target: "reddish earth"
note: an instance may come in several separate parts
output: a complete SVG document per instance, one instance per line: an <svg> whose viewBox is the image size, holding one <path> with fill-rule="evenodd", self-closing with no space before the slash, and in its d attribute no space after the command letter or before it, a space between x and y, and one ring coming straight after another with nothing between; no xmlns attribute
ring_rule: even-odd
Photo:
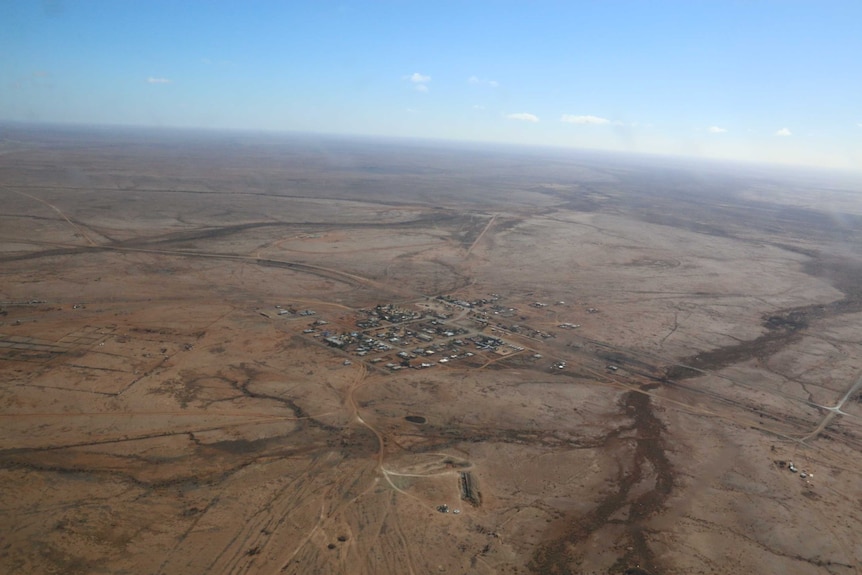
<svg viewBox="0 0 862 575"><path fill-rule="evenodd" d="M862 285L860 184L818 175L751 173L735 166L625 166L625 158L502 154L501 158L411 147L292 140L251 142L240 152L218 136L117 135L44 129L17 133L0 158L0 375L0 507L0 571L7 573L605 573L641 575L756 573L852 574L860 572L860 377L862 373ZM806 199L831 195L831 213ZM332 157L351 158L335 170Z"/></svg>

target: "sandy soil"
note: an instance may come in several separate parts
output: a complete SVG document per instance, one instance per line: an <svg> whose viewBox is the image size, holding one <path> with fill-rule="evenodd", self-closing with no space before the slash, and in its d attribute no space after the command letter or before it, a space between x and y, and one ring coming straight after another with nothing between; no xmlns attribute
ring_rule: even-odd
<svg viewBox="0 0 862 575"><path fill-rule="evenodd" d="M215 135L108 134L45 129L14 134L28 145L0 157L0 488L0 571L7 573L359 573L723 574L742 573L858 574L861 570L862 434L862 266L856 181L828 186L779 174L748 179L729 166L705 167L708 178L674 166L621 166L619 158L543 157L535 152L477 155L431 147L247 137L242 143Z"/></svg>

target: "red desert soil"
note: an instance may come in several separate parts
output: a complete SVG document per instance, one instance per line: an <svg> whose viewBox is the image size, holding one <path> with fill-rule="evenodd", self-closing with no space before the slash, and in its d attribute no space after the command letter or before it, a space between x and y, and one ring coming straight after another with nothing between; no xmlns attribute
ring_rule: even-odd
<svg viewBox="0 0 862 575"><path fill-rule="evenodd" d="M16 134L22 146L0 156L0 403L0 573L243 573L710 574L740 573L859 574L862 561L860 390L862 386L862 217L857 203L840 201L860 185L784 175L724 175L731 167L620 166L621 159L508 155L506 162L440 150L427 159L421 147L331 142L326 154L298 139L254 141L239 152L211 136L183 135L161 144L157 136L46 130ZM834 220L802 200L834 192L842 217ZM345 154L379 170L330 169L327 154Z"/></svg>

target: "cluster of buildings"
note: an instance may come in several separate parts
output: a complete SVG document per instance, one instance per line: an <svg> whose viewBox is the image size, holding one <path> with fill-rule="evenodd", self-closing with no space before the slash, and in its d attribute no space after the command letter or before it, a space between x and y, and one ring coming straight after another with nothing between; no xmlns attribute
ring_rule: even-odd
<svg viewBox="0 0 862 575"><path fill-rule="evenodd" d="M471 301L457 299L448 295L443 295L437 296L437 300L456 306L467 309L479 308L488 304L492 304L500 300L501 296L498 294L491 294L489 298L481 298Z"/></svg>
<svg viewBox="0 0 862 575"><path fill-rule="evenodd" d="M396 324L418 320L423 318L424 314L418 311L401 308L393 304L387 304L385 305L379 305L370 310L365 309L359 310L365 317L357 321L357 326L363 329L367 329L379 327L382 320L391 324Z"/></svg>
<svg viewBox="0 0 862 575"><path fill-rule="evenodd" d="M468 349L475 347L476 352L511 353L525 348L505 342L501 337L475 332L458 325L447 323L449 316L432 304L424 311L402 308L390 303L369 309L360 309L355 321L356 330L349 331L334 329L325 319L315 319L303 332L334 348L358 357L372 356L365 359L371 364L381 364L393 371L406 368L422 369L472 357L476 354Z"/></svg>
<svg viewBox="0 0 862 575"><path fill-rule="evenodd" d="M517 315L518 309L501 305L501 295L492 294L487 298L468 300L445 295L406 307L391 303L358 310L353 320L353 328L344 324L344 316L332 325L324 319L316 318L303 332L340 351L363 359L369 364L387 368L392 371L408 368L423 369L473 357L478 354L492 353L503 356L524 351L525 348L505 340L506 334L514 333L536 339L553 338L554 334L535 329L527 325L503 323L501 316ZM282 312L294 318L316 316L316 311L309 309L301 310L291 307L286 309L276 306ZM460 307L459 318L469 318L467 322L450 322L455 306ZM558 326L564 329L578 329L579 324L563 323ZM540 309L549 305L536 300L530 306ZM551 370L565 369L565 362L556 362ZM540 359L542 354L533 354L532 360ZM351 365L350 359L344 359L344 365Z"/></svg>

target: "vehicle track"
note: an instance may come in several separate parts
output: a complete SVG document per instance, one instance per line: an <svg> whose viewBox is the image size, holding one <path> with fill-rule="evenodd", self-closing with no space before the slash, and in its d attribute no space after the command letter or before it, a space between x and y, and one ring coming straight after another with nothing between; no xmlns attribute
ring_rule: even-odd
<svg viewBox="0 0 862 575"><path fill-rule="evenodd" d="M856 395L862 387L862 375L860 375L855 382L836 405L833 407L827 407L819 406L823 409L827 410L828 412L815 429L810 433L800 440L805 443L818 437L829 425L836 416L843 415L848 415L841 410L845 403Z"/></svg>
<svg viewBox="0 0 862 575"><path fill-rule="evenodd" d="M9 189L4 187L3 190L27 197L40 203L46 206L54 211L69 224L74 227L78 234L85 239L90 246L95 246L97 245L84 230L83 225L75 222L70 218L61 210L53 204L36 196L27 193Z"/></svg>
<svg viewBox="0 0 862 575"><path fill-rule="evenodd" d="M490 219L476 238L471 244L467 250L467 255L469 256L485 235L495 222L499 214L494 214Z"/></svg>

